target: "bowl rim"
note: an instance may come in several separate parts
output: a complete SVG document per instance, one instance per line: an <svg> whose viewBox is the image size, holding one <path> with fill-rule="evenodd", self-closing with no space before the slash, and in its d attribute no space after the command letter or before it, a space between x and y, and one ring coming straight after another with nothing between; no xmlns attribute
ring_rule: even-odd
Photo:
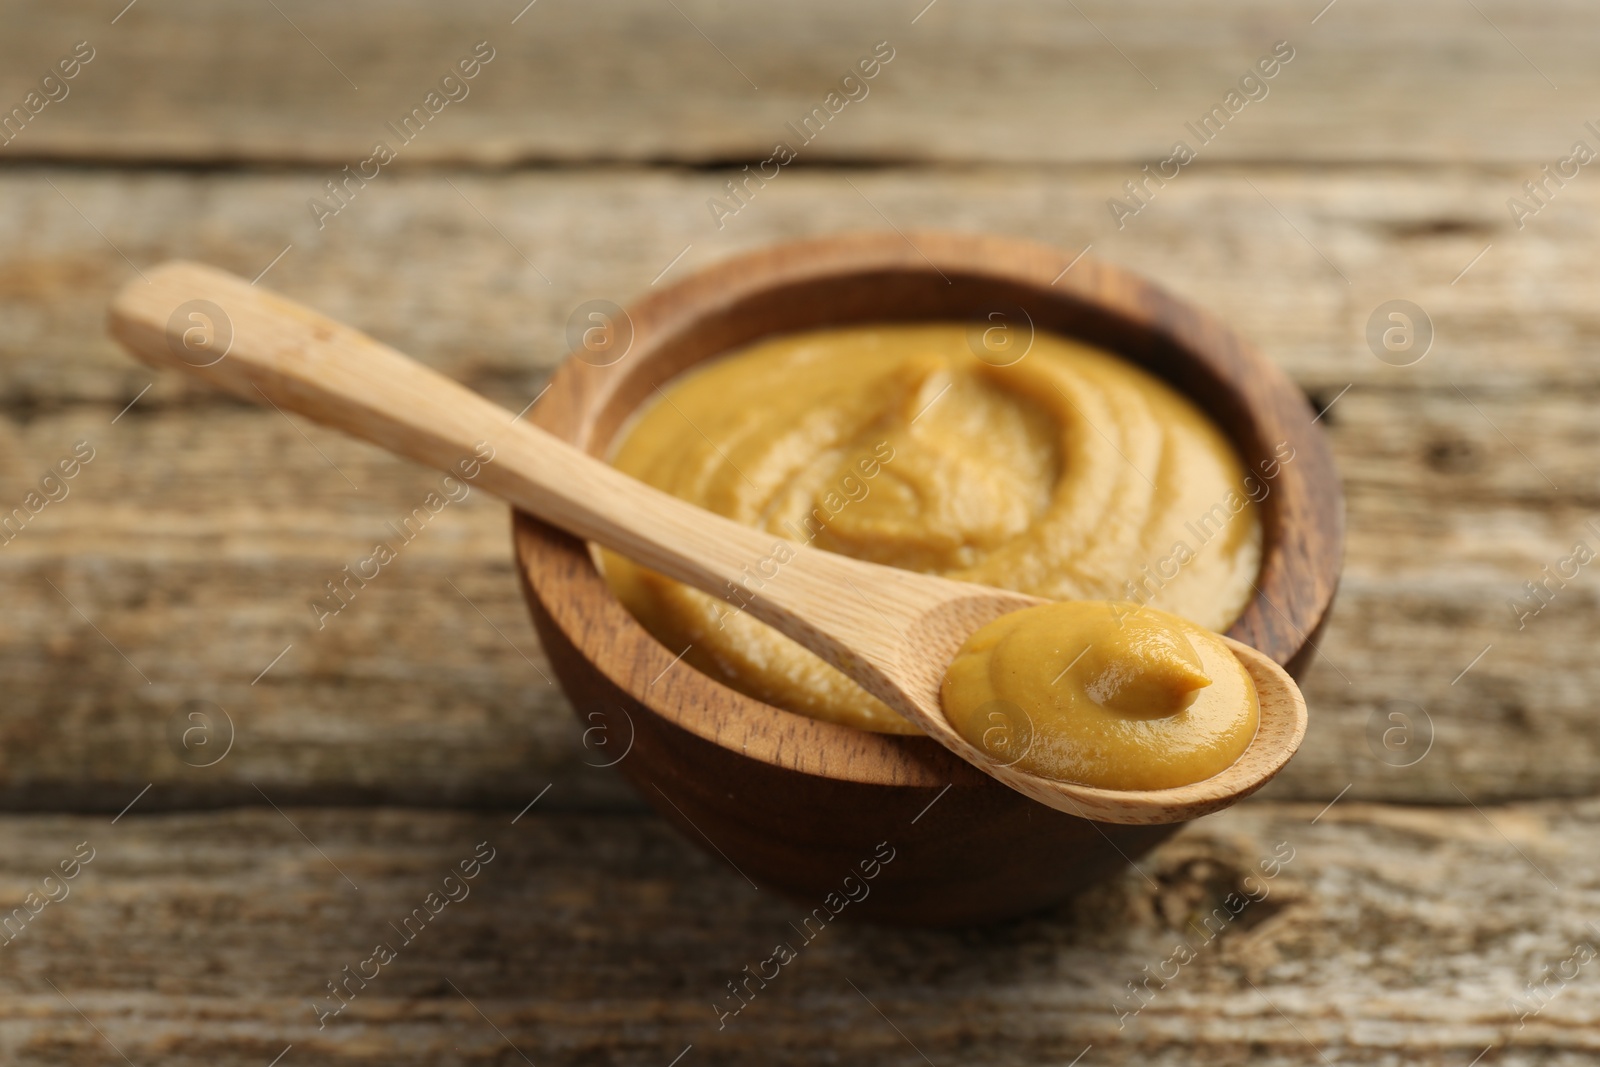
<svg viewBox="0 0 1600 1067"><path fill-rule="evenodd" d="M1304 396L1279 368L1218 320L1139 275L1096 259L1025 240L983 234L925 230L837 234L766 246L723 259L635 302L624 313L633 336L622 357L602 366L567 355L528 415L532 422L594 454L602 454L637 401L624 398L668 380L682 367L655 374L644 354L666 350L766 291L857 276L952 275L1027 289L1039 298L1085 308L1134 328L1211 375L1226 372L1219 387L1241 396L1246 427L1220 425L1237 446L1240 432L1291 444L1294 460L1282 466L1265 500L1263 561L1254 599L1227 634L1292 667L1304 665L1333 600L1342 561L1343 499L1332 456ZM921 787L988 782L988 778L923 736L878 734L810 718L761 702L685 665L661 686L683 655L662 645L628 612L601 577L587 544L522 512L512 512L516 561L532 610L542 611L585 660L641 708L702 739L783 770L865 784ZM1306 539L1291 526L1292 518L1321 527L1324 536ZM758 334L688 360L687 366L751 342ZM1139 354L1106 346L1141 366Z"/></svg>

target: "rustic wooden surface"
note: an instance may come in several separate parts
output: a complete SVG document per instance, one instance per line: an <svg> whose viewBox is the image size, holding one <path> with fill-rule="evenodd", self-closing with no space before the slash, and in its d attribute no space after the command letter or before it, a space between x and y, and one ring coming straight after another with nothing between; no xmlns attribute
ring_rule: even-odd
<svg viewBox="0 0 1600 1067"><path fill-rule="evenodd" d="M1070 163L1156 159L1278 40L1289 40L1296 58L1204 153L1214 160L1325 162L1554 161L1580 133L1600 79L1590 56L1600 35L1600 14L1582 0L1385 2L1329 0L1088 1L1066 11L1035 1L895 0L869 5L837 0L801 5L635 0L591 6L553 0L478 0L441 5L412 0L327 6L304 0L275 0L276 10L192 0L142 1L112 22L124 5L71 0L38 11L25 0L5 0L0 51L0 100L15 100L80 39L97 51L68 96L0 152L37 159L332 164L354 163L479 40L496 52L460 104L450 104L395 164L431 163L754 162L879 41L890 41L895 58L802 155L811 162L893 160L965 164L975 160Z"/></svg>
<svg viewBox="0 0 1600 1067"><path fill-rule="evenodd" d="M1304 1063L1450 1065L1525 1065L1593 1063L1600 998L1592 960L1519 1027L1510 999L1529 1001L1524 986L1600 940L1588 924L1599 905L1592 847L1600 808L1589 800L1446 809L1384 805L1250 804L1198 823L1122 879L1048 915L984 932L903 932L848 925L843 916L804 945L792 927L818 905L763 894L651 817L531 813L464 814L414 809L255 809L209 814L5 817L0 886L18 899L82 840L96 850L64 901L48 904L9 948L0 980L0 1048L9 1063L119 1063L112 1044L136 1065L266 1064L288 1047L283 1065L599 1063L661 1067L692 1044L686 1063L1066 1064L1092 1045L1080 1064ZM392 928L484 841L495 853L461 898L403 944ZM714 1002L735 1006L726 985L789 940L800 954L721 1028ZM370 956L379 941L393 944L397 957L320 1029L315 1004L336 1006L325 985ZM1135 1014L1127 983L1144 981L1147 967L1172 977ZM1257 897L1228 922L1205 918L1243 891ZM1164 965L1182 942L1195 956L1176 970Z"/></svg>
<svg viewBox="0 0 1600 1067"><path fill-rule="evenodd" d="M1239 3L981 7L950 0L885 9L620 5L504 5L256 8L147 1L3 7L0 100L15 102L79 39L97 58L0 153L0 509L9 510L81 439L97 456L0 555L0 912L86 839L98 858L0 954L0 1047L13 1063L175 1063L347 1063L523 1063L631 1063L710 1062L1071 1063L1172 1063L1575 1064L1593 1061L1599 1009L1591 964L1519 1029L1512 998L1572 957L1594 916L1596 597L1586 568L1521 630L1507 601L1595 533L1596 239L1600 189L1586 169L1518 230L1505 201L1584 136L1598 16L1575 3ZM146 372L115 351L101 329L106 298L139 267L182 254L252 276L269 265L272 285L395 344L515 409L534 397L562 350L566 316L593 297L624 302L656 279L780 238L886 225L988 229L1080 248L1150 275L1232 323L1283 365L1325 414L1348 494L1348 563L1334 618L1306 687L1313 720L1305 748L1264 796L1183 832L1119 883L1055 914L986 933L918 934L836 926L721 1033L709 1002L805 909L751 888L652 817L590 751L552 686L512 578L506 511L480 494L447 509L391 570L318 634L306 601L434 486L435 476L328 433ZM705 201L852 62L883 38L899 49L866 98L719 231ZM503 848L473 891L320 1034L307 1001L481 839ZM478 39L501 49L472 91L319 232L305 202ZM1104 204L1280 37L1298 56L1206 151L1119 232ZM1297 853L1272 890L1119 1032L1110 999L1283 840ZM1362 336L1374 307L1396 297L1421 304L1438 330L1428 357L1403 369L1375 359ZM216 704L234 717L234 747L213 767L182 762L173 719ZM1410 714L1409 749L1381 747L1394 711ZM762 87L750 89L696 26Z"/></svg>

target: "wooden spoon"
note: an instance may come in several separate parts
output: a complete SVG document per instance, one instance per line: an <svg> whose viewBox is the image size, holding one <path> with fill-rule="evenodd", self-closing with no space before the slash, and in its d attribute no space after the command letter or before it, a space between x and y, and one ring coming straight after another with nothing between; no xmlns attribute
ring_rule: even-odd
<svg viewBox="0 0 1600 1067"><path fill-rule="evenodd" d="M1207 781L1165 790L1121 791L1081 786L1038 777L997 761L959 735L941 713L941 683L946 667L970 632L1003 614L1043 602L1025 595L876 565L800 545L730 521L639 482L356 330L215 268L174 261L123 287L110 306L110 332L135 355L153 366L177 368L252 401L268 401L440 470L452 469L484 441L494 450L474 484L552 524L607 547L658 572L721 598L735 592L744 609L834 665L951 751L1012 788L1044 804L1091 820L1132 824L1167 823L1202 817L1258 789L1288 761L1304 735L1307 711L1297 686L1280 666L1251 647L1226 639L1256 683L1261 721L1256 737L1237 763Z"/></svg>

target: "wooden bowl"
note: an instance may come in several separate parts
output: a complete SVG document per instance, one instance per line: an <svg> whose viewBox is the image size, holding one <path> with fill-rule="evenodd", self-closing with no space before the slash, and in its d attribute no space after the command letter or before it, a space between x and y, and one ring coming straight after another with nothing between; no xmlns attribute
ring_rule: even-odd
<svg viewBox="0 0 1600 1067"><path fill-rule="evenodd" d="M806 718L752 699L675 660L613 597L583 542L518 512L513 534L523 588L544 647L584 727L603 729L622 771L665 818L753 881L840 917L910 925L959 925L994 921L1037 910L1118 872L1177 828L1099 824L1048 809L998 784L925 738L875 734ZM721 262L638 302L629 312L633 337L625 355L603 367L569 357L531 415L539 425L600 456L621 425L663 383L691 366L769 335L848 324L934 320L986 320L991 313L1102 346L1150 370L1196 401L1228 434L1248 468L1285 454L1261 506L1265 545L1257 596L1228 633L1299 673L1333 600L1341 561L1342 497L1332 458L1304 397L1274 365L1211 317L1123 270L1036 244L968 233L848 234L776 246Z"/></svg>

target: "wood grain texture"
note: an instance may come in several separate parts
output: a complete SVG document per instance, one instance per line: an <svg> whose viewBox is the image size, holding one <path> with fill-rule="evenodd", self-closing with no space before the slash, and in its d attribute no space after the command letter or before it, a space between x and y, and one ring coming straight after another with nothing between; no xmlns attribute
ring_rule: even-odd
<svg viewBox="0 0 1600 1067"><path fill-rule="evenodd" d="M134 271L116 249L144 267L169 258L196 258L253 278L285 250L263 282L366 330L517 411L567 350L566 321L581 302L598 297L622 303L693 268L785 238L884 226L943 227L1031 237L1073 252L1091 243L1093 255L1147 275L1233 326L1325 402L1346 385L1436 406L1460 402L1451 381L1492 402L1593 386L1587 347L1600 325L1588 296L1599 272L1587 251L1599 232L1600 186L1574 182L1519 231L1504 204L1534 172L1521 169L1205 170L1183 175L1119 231L1104 207L1131 171L1089 167L785 173L719 230L704 207L728 173L600 169L578 173L386 175L319 232L304 206L321 182L315 174L92 173L55 167L0 171L0 189L13 208L0 216L0 309L8 328L0 338L6 371L0 405L33 411L91 399L115 412L150 381L100 330L106 299ZM1419 301L1435 321L1439 354L1406 369L1372 359L1362 335L1374 307L1396 296ZM1510 449L1494 486L1535 492L1543 484ZM174 381L158 384L136 410L193 400L193 391ZM1581 463L1581 453L1536 451L1558 484Z"/></svg>
<svg viewBox="0 0 1600 1067"><path fill-rule="evenodd" d="M113 812L152 780L152 797L247 798L250 780L300 798L525 803L524 766L592 783L570 714L521 656L543 663L517 597L503 510L480 495L447 510L372 594L316 637L308 599L436 486L428 474L327 432L160 379L113 426L110 421L155 378L120 354L101 329L103 303L133 272L45 181L46 177L140 265L177 254L207 258L252 277L295 241L264 281L358 325L516 410L533 398L565 343L565 320L586 298L630 299L690 244L675 270L794 234L882 224L873 203L901 226L942 224L1033 236L1129 265L1215 312L1277 361L1322 405L1346 489L1350 537L1339 605L1306 684L1313 715L1308 742L1273 790L1324 801L1354 782L1353 796L1460 803L1457 786L1478 798L1593 792L1600 747L1590 730L1595 600L1584 573L1521 631L1506 601L1569 551L1594 513L1597 264L1591 253L1600 189L1575 183L1520 233L1498 215L1515 171L1216 172L1187 176L1118 234L1099 221L1099 198L1122 174L1121 170L850 174L792 173L717 233L699 215L714 178L644 172L449 178L553 279L548 286L441 177L398 176L320 235L292 228L303 179L293 175L90 175L47 169L0 176L9 211L0 216L0 488L12 505L80 438L100 449L64 501L3 550L9 740L0 748L7 802L87 805ZM246 708L239 749L206 775L182 766L165 742L166 717L190 697ZM1375 305L1398 295L1420 302L1437 326L1435 351L1412 368L1393 368L1372 357L1361 334ZM1374 759L1365 730L1393 699L1415 700L1434 717L1434 749L1420 764L1398 769ZM139 699L139 677L45 582L48 576L157 683L160 700ZM1352 279L1349 285L1272 210L1276 205ZM297 646L254 688L248 682L291 642ZM1455 686L1449 683L1488 644L1495 645ZM594 803L633 803L613 787Z"/></svg>
<svg viewBox="0 0 1600 1067"><path fill-rule="evenodd" d="M0 976L0 1055L19 1066L121 1063L107 1039L138 1064L266 1064L292 1043L283 1063L505 1064L531 1062L665 1065L692 1043L686 1063L936 1062L1067 1063L1093 1044L1079 1064L1416 1064L1465 1065L1475 1056L1514 1067L1591 1062L1600 996L1592 961L1518 1028L1525 984L1595 941L1594 801L1447 809L1250 802L1189 827L1118 882L1035 920L964 933L904 932L851 925L851 903L807 945L794 930L821 901L792 902L753 890L740 876L652 818L552 816L541 809L555 791L512 826L514 811L474 815L398 810L250 810L204 815L0 818L0 902L10 909L82 840L97 851L62 902L47 905L9 946ZM496 856L408 945L392 929L485 840ZM320 1031L312 1003L384 940L399 954ZM799 955L719 1031L715 1001L785 940ZM1127 985L1162 967L1182 941L1195 956L1133 1016ZM1257 897L1226 922L1214 915L1233 892Z"/></svg>
<svg viewBox="0 0 1600 1067"><path fill-rule="evenodd" d="M489 41L497 56L400 154L393 167L442 162L495 165L594 161L759 162L876 45L890 41L895 57L801 152L804 161L1155 162L1211 108L1280 40L1290 41L1295 57L1201 152L1205 161L1394 162L1554 161L1579 137L1600 80L1589 58L1600 32L1600 15L1579 0L1468 5L1432 0L1397 6L1374 0L1343 0L1318 18L1325 4L1241 0L1098 2L1070 9L1039 0L981 4L911 2L723 5L707 0L592 5L474 0L442 7L415 0L402 3L214 5L195 0L142 4L120 16L86 0L42 6L11 0L0 9L0 102L15 104L81 39L98 50L62 102L46 105L0 157L198 163L314 163L333 172L369 157L375 139L397 140L388 132L478 41Z"/></svg>

